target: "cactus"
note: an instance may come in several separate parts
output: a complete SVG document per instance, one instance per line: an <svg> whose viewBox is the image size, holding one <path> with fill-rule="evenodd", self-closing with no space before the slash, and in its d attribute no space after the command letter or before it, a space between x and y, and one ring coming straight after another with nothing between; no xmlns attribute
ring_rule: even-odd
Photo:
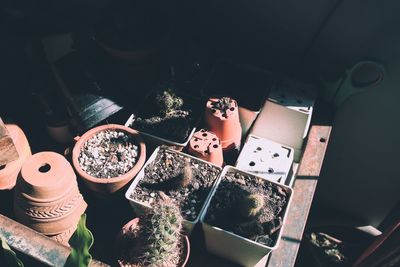
<svg viewBox="0 0 400 267"><path fill-rule="evenodd" d="M257 217L260 213L264 205L264 199L262 195L256 194L249 194L251 195L244 196L241 200L239 204L239 211L242 216L246 218L252 218Z"/></svg>
<svg viewBox="0 0 400 267"><path fill-rule="evenodd" d="M178 175L162 182L158 184L155 188L168 190L175 190L186 187L190 184L193 177L192 167L191 166L190 162L190 158L185 158L184 168L180 171Z"/></svg>
<svg viewBox="0 0 400 267"><path fill-rule="evenodd" d="M144 216L143 221L143 234L147 237L144 245L145 247L145 253L140 258L141 263L145 266L151 266L155 267L162 266L170 266L169 263L176 261L179 257L181 236L182 224L183 219L177 206L170 201L166 200L154 205L153 210Z"/></svg>
<svg viewBox="0 0 400 267"><path fill-rule="evenodd" d="M162 92L162 93L157 95L156 98L157 103L160 108L163 115L166 115L178 109L183 106L183 102L182 98L178 97L173 93L171 89L167 89L167 90Z"/></svg>
<svg viewBox="0 0 400 267"><path fill-rule="evenodd" d="M182 171L178 177L177 182L179 187L187 187L191 182L193 175L191 166L189 157L185 159L185 164Z"/></svg>

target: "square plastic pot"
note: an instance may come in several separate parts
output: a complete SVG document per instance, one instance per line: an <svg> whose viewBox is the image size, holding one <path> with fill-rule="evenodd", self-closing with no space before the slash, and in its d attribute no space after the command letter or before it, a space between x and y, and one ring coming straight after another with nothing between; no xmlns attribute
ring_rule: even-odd
<svg viewBox="0 0 400 267"><path fill-rule="evenodd" d="M299 162L301 157L303 141L307 136L311 120L316 94L316 88L310 85L286 79L278 82L271 91L257 119L254 124L250 134L265 138L290 147L294 148L294 161Z"/></svg>
<svg viewBox="0 0 400 267"><path fill-rule="evenodd" d="M293 156L294 152L292 148L280 144L266 139L251 135L249 135L240 153L236 163L236 167L241 170L255 174L273 181L290 186L290 182L288 177L293 163Z"/></svg>
<svg viewBox="0 0 400 267"><path fill-rule="evenodd" d="M164 144L167 145L176 147L176 149L180 151L185 147L186 147L193 135L196 130L196 127L193 127L193 128L188 136L183 143L176 142L157 136L141 131L139 131L140 133L146 141L146 142L150 142L153 146L154 147L159 146ZM128 119L126 123L125 122L125 126L130 127L135 119L135 115L133 113Z"/></svg>
<svg viewBox="0 0 400 267"><path fill-rule="evenodd" d="M136 200L132 197L132 193L134 192L140 181L144 178L145 174L145 168L155 160L157 155L160 150L160 147L157 147L145 164L132 183L125 194L126 198L129 202L137 216L144 214L147 210L151 209L151 206L147 204L140 201ZM183 221L183 226L185 231L187 235L190 235L194 227L198 222L210 195L213 188L211 188L209 193L205 199L203 205L194 221L190 221L186 220ZM221 170L223 169L218 166L208 162L192 156L181 152L169 149L165 150L181 155L185 157L190 158L196 161L205 163L209 165L213 166Z"/></svg>
<svg viewBox="0 0 400 267"><path fill-rule="evenodd" d="M293 190L291 188L262 177L243 171L231 166L225 166L216 183L201 215L201 222L205 238L206 248L209 252L234 262L243 266L254 266L265 260L268 254L279 246L279 242L281 238L283 228L286 220L288 209L290 205L293 194ZM282 226L279 230L276 242L272 247L264 245L238 235L232 232L227 231L218 227L213 226L205 222L205 218L207 214L208 209L222 179L224 179L225 174L230 171L239 172L257 178L263 179L267 182L286 188L290 193L287 204L283 212L283 219Z"/></svg>
<svg viewBox="0 0 400 267"><path fill-rule="evenodd" d="M196 128L201 119L203 114L204 106L201 100L184 94L177 91L177 95L184 98L190 107L192 111L193 120L192 121L192 127L188 135L183 142L171 140L165 137L159 136L156 134L147 132L143 130L136 129L134 124L137 114L145 113L150 111L143 111L150 106L155 106L151 102L151 98L154 97L157 91L152 91L145 97L142 103L138 108L128 119L125 124L125 126L130 127L139 131L146 141L151 143L152 145L157 146L164 144L176 147L177 150L181 150L186 147L192 136L196 130Z"/></svg>

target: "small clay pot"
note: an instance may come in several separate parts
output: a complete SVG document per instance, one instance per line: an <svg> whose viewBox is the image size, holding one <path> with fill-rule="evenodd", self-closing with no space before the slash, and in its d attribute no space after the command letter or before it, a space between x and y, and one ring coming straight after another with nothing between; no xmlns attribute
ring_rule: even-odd
<svg viewBox="0 0 400 267"><path fill-rule="evenodd" d="M79 191L75 174L69 162L61 155L54 152L40 152L27 158L18 177L14 197L14 212L18 221L37 231L46 235L52 236L64 234L76 226L87 205Z"/></svg>
<svg viewBox="0 0 400 267"><path fill-rule="evenodd" d="M138 218L134 218L123 226L117 236L115 244L115 251L116 255L119 255L124 245L123 240L124 235L129 232L136 228L138 226L140 219ZM183 243L183 250L184 250L183 254L184 256L181 260L182 263L178 266L181 267L185 267L188 262L190 254L190 244L188 236L184 235L182 235ZM123 264L118 258L117 262L119 267L128 267L124 264ZM131 266L133 265L128 265ZM140 267L142 266L137 266Z"/></svg>
<svg viewBox="0 0 400 267"><path fill-rule="evenodd" d="M146 155L146 149L145 144L139 133L137 131L125 126L113 124L109 124L96 127L90 130L80 137L76 138L76 143L73 149L72 154L72 163L75 170L89 188L94 191L101 194L108 194L113 193L117 191L123 187L133 179L137 174L145 163ZM122 131L126 133L131 135L135 140L138 146L139 151L138 152L139 156L135 165L131 170L121 176L109 178L98 178L90 175L85 172L81 167L78 160L80 154L84 144L89 139L96 134L106 130L115 130Z"/></svg>
<svg viewBox="0 0 400 267"><path fill-rule="evenodd" d="M217 102L220 98L209 98L206 104L205 118L205 122L208 129L217 135L221 141L223 151L227 151L241 147L240 146L242 130L239 118L238 108L237 100L231 99L229 108L224 113L219 110L215 108L213 103Z"/></svg>
<svg viewBox="0 0 400 267"><path fill-rule="evenodd" d="M190 154L219 166L223 166L223 155L221 143L218 137L213 133L204 129L203 129L195 133L194 134L189 142L188 151Z"/></svg>
<svg viewBox="0 0 400 267"><path fill-rule="evenodd" d="M23 131L16 125L12 124L8 124L6 127L13 141L17 151L19 155L18 159L0 167L0 190L7 189L11 189L15 186L18 174L20 171L23 164L27 157L31 155L30 147L27 139Z"/></svg>

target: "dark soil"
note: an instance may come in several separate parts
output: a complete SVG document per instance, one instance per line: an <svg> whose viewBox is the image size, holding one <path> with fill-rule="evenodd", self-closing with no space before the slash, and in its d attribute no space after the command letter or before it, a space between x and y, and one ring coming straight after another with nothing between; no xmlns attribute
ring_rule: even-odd
<svg viewBox="0 0 400 267"><path fill-rule="evenodd" d="M106 130L98 133L86 141L83 146L80 154L78 158L80 166L86 173L94 177L101 178L114 178L122 175L130 171L134 167L139 155L138 147L134 138L125 132L121 131Z"/></svg>
<svg viewBox="0 0 400 267"><path fill-rule="evenodd" d="M215 226L268 246L272 246L276 243L278 234L282 224L284 212L288 203L290 193L286 188L278 186L262 179L236 172L230 171L222 179L208 209L205 221L211 225ZM244 197L251 195L259 195L264 200L264 204L261 209L258 215L251 218L243 216L239 211L238 207L240 207Z"/></svg>
<svg viewBox="0 0 400 267"><path fill-rule="evenodd" d="M183 143L187 140L196 122L197 113L192 110L199 109L199 105L197 105L191 101L174 95L176 94L172 92L173 98L164 96L166 90L149 96L143 106L143 108L136 113L137 116L131 127L145 133L160 137L174 142Z"/></svg>
<svg viewBox="0 0 400 267"><path fill-rule="evenodd" d="M131 197L138 201L150 205L154 202L162 200L164 194L170 197L180 208L183 217L189 221L194 221L197 217L211 189L214 182L220 173L220 169L216 167L198 160L187 157L172 151L161 148L153 162L146 166L144 178L140 181L138 185L132 193ZM181 179L185 166L190 166L191 172L191 179Z"/></svg>
<svg viewBox="0 0 400 267"><path fill-rule="evenodd" d="M168 33L169 25L167 17L159 8L147 6L136 6L134 1L125 1L114 11L110 17L104 19L96 25L95 30L96 39L104 43L108 46L115 49L132 51L150 49L159 45L166 37Z"/></svg>

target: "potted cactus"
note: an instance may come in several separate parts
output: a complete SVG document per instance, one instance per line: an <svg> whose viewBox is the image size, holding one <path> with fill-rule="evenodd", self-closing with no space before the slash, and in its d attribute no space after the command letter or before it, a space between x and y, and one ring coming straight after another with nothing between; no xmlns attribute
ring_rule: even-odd
<svg viewBox="0 0 400 267"><path fill-rule="evenodd" d="M174 90L167 86L165 90L157 90L148 95L141 107L135 112L128 121L127 125L139 131L149 140L158 145L164 143L182 148L186 146L195 130L195 127L200 117L198 113L200 106L197 101Z"/></svg>
<svg viewBox="0 0 400 267"><path fill-rule="evenodd" d="M133 182L125 194L136 214L142 214L153 207L153 205L167 196L171 198L173 202L180 207L184 221L184 229L186 233L190 234L195 224L198 222L201 212L215 182L221 170L220 167L208 162L177 151L160 147L155 150Z"/></svg>
<svg viewBox="0 0 400 267"><path fill-rule="evenodd" d="M205 118L205 122L208 129L213 132L218 136L221 141L222 150L227 151L238 148L240 147L242 131L239 119L238 106L237 101L229 97L225 96L220 98L209 98L206 105Z"/></svg>
<svg viewBox="0 0 400 267"><path fill-rule="evenodd" d="M155 205L153 209L139 217L132 220L123 227L117 237L116 245L117 261L120 267L137 266L148 266L161 267L166 266L170 267L179 266L185 266L188 260L190 252L190 246L188 237L182 234L182 225L183 219L177 206L172 203L170 199L166 198Z"/></svg>
<svg viewBox="0 0 400 267"><path fill-rule="evenodd" d="M221 174L201 216L201 220L205 236L206 246L208 251L245 266L254 266L264 258L270 252L277 247L281 235L281 231L292 195L292 189L288 187L269 180L265 178L241 171L231 166L226 166Z"/></svg>

